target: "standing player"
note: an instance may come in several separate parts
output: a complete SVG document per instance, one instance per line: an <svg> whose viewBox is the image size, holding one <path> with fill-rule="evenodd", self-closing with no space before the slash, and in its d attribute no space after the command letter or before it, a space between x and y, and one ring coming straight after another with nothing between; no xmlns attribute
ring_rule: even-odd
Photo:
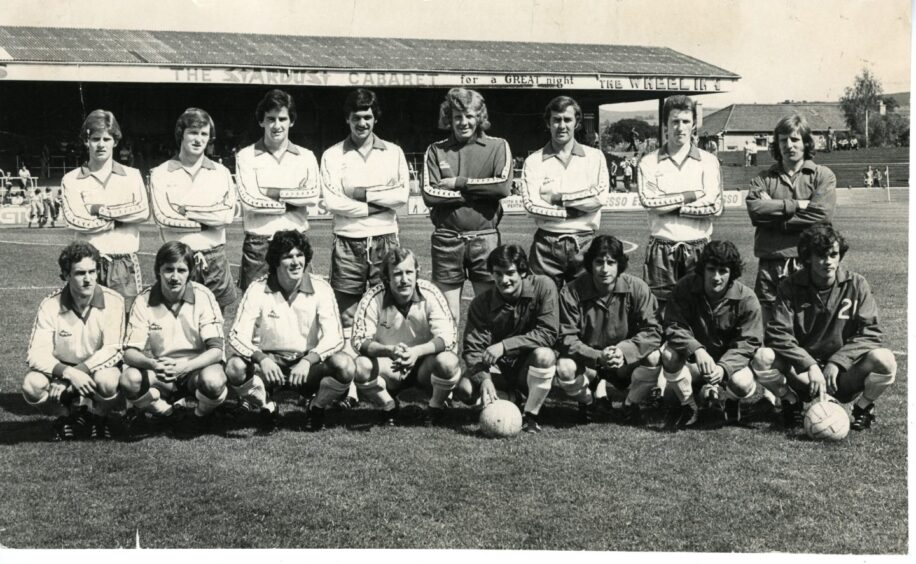
<svg viewBox="0 0 916 564"><path fill-rule="evenodd" d="M687 96L679 95L667 98L663 107L662 119L666 126L666 143L658 149L643 156L638 165L638 191L640 202L648 212L650 236L644 267L644 278L659 301L659 310L662 315L669 295L677 280L693 271L698 256L712 235L714 218L722 214L723 206L722 184L718 159L690 143L696 120L696 103Z"/></svg>
<svg viewBox="0 0 916 564"><path fill-rule="evenodd" d="M298 118L294 99L284 91L275 89L268 92L256 107L256 117L264 135L255 143L240 150L236 157L236 165L239 195L242 205L245 235L243 246L239 285L243 291L254 281L268 273L265 257L270 238L278 231L294 229L305 233L309 228L307 206L316 204L320 194L318 162L312 152L291 142L288 134Z"/></svg>
<svg viewBox="0 0 916 564"><path fill-rule="evenodd" d="M831 222L836 208L836 177L830 169L812 162L816 144L806 119L796 114L782 118L776 126L771 151L776 163L753 179L745 202L752 223L756 228L754 240L754 253L759 260L755 291L763 309L764 324L772 317L778 282L802 268L796 249L801 231L816 223Z"/></svg>
<svg viewBox="0 0 916 564"><path fill-rule="evenodd" d="M584 263L586 273L564 286L559 295L560 339L559 343L560 357L557 363L557 377L560 388L568 395L579 401L583 419L588 420L588 405L592 403L591 384L597 379L609 380L616 388L629 389L624 405L624 421L635 424L640 422L639 404L647 398L658 379L658 356L655 352L661 344L661 328L656 313L657 302L645 282L624 272L629 264L622 242L610 235L598 235L585 252Z"/></svg>
<svg viewBox="0 0 916 564"><path fill-rule="evenodd" d="M325 409L346 394L353 380L355 368L352 359L340 351L343 347L342 331L337 307L331 287L327 282L312 276L306 271L314 253L306 235L296 230L277 231L269 244L266 257L270 275L251 284L243 296L229 336L229 343L234 353L227 363L226 373L233 391L249 407L260 411L262 432L270 433L276 429L279 421L278 404L268 399L268 389L291 388L306 397L317 392L308 409L308 430L317 431L323 427Z"/></svg>
<svg viewBox="0 0 916 564"><path fill-rule="evenodd" d="M122 136L117 120L111 112L97 109L88 115L82 125L80 136L87 148L89 157L86 164L66 174L61 181L62 205L64 216L70 228L76 232L76 239L92 243L101 254L102 261L98 266L100 284L119 292L125 299L127 309L141 289L141 275L137 254L140 235L139 224L145 222L149 215L147 192L139 171L133 168L123 166L113 160L113 151Z"/></svg>
<svg viewBox="0 0 916 564"><path fill-rule="evenodd" d="M226 228L235 219L236 191L229 172L223 165L215 163L205 156L205 150L215 137L215 126L208 112L197 108L188 108L179 117L175 126L175 140L179 147L178 155L153 169L150 176L150 193L153 213L164 241L181 241L190 247L194 254L194 267L191 273L191 280L206 285L216 297L222 310L235 301L236 291L225 250Z"/></svg>
<svg viewBox="0 0 916 564"><path fill-rule="evenodd" d="M31 228L33 221L36 221L39 228L43 227L46 222L45 207L44 209L43 198L40 188L37 188L33 191L27 191L29 206L29 219L28 228Z"/></svg>
<svg viewBox="0 0 916 564"><path fill-rule="evenodd" d="M665 345L662 355L663 374L679 404L677 408L669 410L668 424L672 428L692 427L697 421L697 406L693 391L693 386L702 386L701 398L712 401L720 396L720 387L725 398L725 416L730 423L741 420L740 400L748 398L757 390L753 374L748 366L756 350L762 345L763 329L759 302L751 290L738 280L743 270L742 258L733 242L713 240L700 253L695 272L680 279L673 290L665 315Z"/></svg>
<svg viewBox="0 0 916 564"><path fill-rule="evenodd" d="M423 197L434 226L431 242L433 280L445 297L456 323L460 317L460 300L465 279L470 279L476 296L492 287L492 281L486 267L486 259L491 250L500 244L499 224L502 214L500 200L509 195L512 185L512 155L506 140L486 135L490 125L485 99L476 91L462 88L451 88L440 106L439 128L452 131L448 138L430 145L427 151L424 172Z"/></svg>
<svg viewBox="0 0 916 564"><path fill-rule="evenodd" d="M889 349L881 347L882 333L878 323L878 310L867 281L859 274L847 270L840 264L849 249L845 238L829 224L821 223L808 228L799 237L798 256L804 267L781 282L778 288L773 316L766 328L765 346L756 353L753 364L758 381L782 400L784 422L791 426L801 420L802 401L826 399L828 394L844 404L857 398L852 411L854 430L865 430L874 423L876 411L874 403L895 380L897 365L893 354Z"/></svg>
<svg viewBox="0 0 916 564"><path fill-rule="evenodd" d="M170 416L174 408L162 396L176 400L186 393L194 393L197 401L193 420L180 432L199 433L212 422L210 415L227 397L226 376L223 369L224 353L223 319L215 296L206 286L190 280L194 265L194 251L181 241L169 241L162 245L156 255L154 265L155 283L139 295L131 309L124 346L124 369L120 381L120 390L138 410L158 416Z"/></svg>
<svg viewBox="0 0 916 564"><path fill-rule="evenodd" d="M412 385L432 391L426 421L430 424L441 423L445 414L445 401L460 379L461 371L457 354L457 329L444 297L434 284L418 278L419 266L413 252L403 248L393 248L384 258L382 265L382 283L372 288L358 304L351 346L361 355L357 359L357 388L374 404L383 410L383 422L388 425L396 424L397 405L392 395Z"/></svg>
<svg viewBox="0 0 916 564"><path fill-rule="evenodd" d="M63 249L58 260L61 278L67 284L41 301L32 331L28 349L29 370L22 385L22 391L26 402L36 407L46 405L49 400L58 412L63 411L66 415L57 419L54 424L57 440L72 440L82 433L89 422L84 411L71 411L72 402L91 403L93 418L90 434L94 438L111 438L107 415L118 399L118 381L124 318L124 300L118 293L98 285L99 253L90 243L76 240Z"/></svg>
<svg viewBox="0 0 916 564"><path fill-rule="evenodd" d="M525 161L522 186L522 197L525 208L534 219L537 228L529 253L529 262L532 273L550 276L559 287L585 272L581 250L588 247L599 227L602 207L607 201L609 182L606 160L599 150L579 144L573 135L582 125L582 112L578 102L567 96L558 96L549 102L545 110L544 119L551 137L547 145L531 154Z"/></svg>
<svg viewBox="0 0 916 564"><path fill-rule="evenodd" d="M464 338L463 356L467 369L455 391L456 398L469 402L479 396L484 406L497 399L497 389L513 394L520 392L527 393L524 409L523 425L526 432L537 433L541 431L538 419L539 413L550 391L556 370L556 355L553 348L557 340L559 323L557 290L555 285L548 277L529 273L528 262L523 249L516 244L498 246L487 258L487 267L493 277L495 287L474 297L469 309ZM498 374L490 373L493 368L498 368Z"/></svg>
<svg viewBox="0 0 916 564"><path fill-rule="evenodd" d="M321 161L321 185L325 206L334 216L330 281L341 313L343 329L349 332L357 305L368 288L380 283L380 265L389 250L398 246L397 208L406 204L409 196L409 169L401 147L376 137L374 130L381 113L374 91L358 89L348 95L344 104L344 111L350 130L348 137L325 151Z"/></svg>

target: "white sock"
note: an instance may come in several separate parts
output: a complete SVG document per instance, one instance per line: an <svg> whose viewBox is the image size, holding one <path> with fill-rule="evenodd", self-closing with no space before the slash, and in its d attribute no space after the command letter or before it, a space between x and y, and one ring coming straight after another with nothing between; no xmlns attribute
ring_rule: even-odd
<svg viewBox="0 0 916 564"><path fill-rule="evenodd" d="M655 367L639 366L632 372L630 385L628 393L624 403L626 405L638 404L644 401L648 397L652 390L657 384L661 369L660 367Z"/></svg>
<svg viewBox="0 0 916 564"><path fill-rule="evenodd" d="M666 382L674 386L673 390L677 398L682 405L687 405L692 398L693 393L689 369L685 366L675 373L672 373L665 370L662 371Z"/></svg>
<svg viewBox="0 0 916 564"><path fill-rule="evenodd" d="M90 410L94 415L107 415L119 398L119 394L117 392L109 397L104 397L97 393L99 392L93 392L93 404Z"/></svg>
<svg viewBox="0 0 916 564"><path fill-rule="evenodd" d="M358 390L374 405L387 411L395 408L395 401L387 390L387 383L380 375L366 383L357 384Z"/></svg>
<svg viewBox="0 0 916 564"><path fill-rule="evenodd" d="M311 406L322 409L329 407L335 400L344 397L350 387L350 383L341 382L331 376L324 376L319 384L319 388L317 393L312 401Z"/></svg>
<svg viewBox="0 0 916 564"><path fill-rule="evenodd" d="M435 408L443 408L444 402L452 392L459 382L461 374L460 369L456 369L450 378L443 378L434 374L431 375L432 393L431 397L429 401L429 406Z"/></svg>
<svg viewBox="0 0 916 564"><path fill-rule="evenodd" d="M553 378L557 368L554 366L549 368L543 368L529 367L527 374L528 396L524 410L535 415L538 414L550 391Z"/></svg>
<svg viewBox="0 0 916 564"><path fill-rule="evenodd" d="M781 400L791 404L797 403L799 399L796 393L788 387L785 376L780 371L773 369L768 370L754 370L757 381Z"/></svg>
<svg viewBox="0 0 916 564"><path fill-rule="evenodd" d="M859 407L865 408L874 403L895 380L895 373L878 373L872 372L866 378L864 382L864 390L856 402Z"/></svg>
<svg viewBox="0 0 916 564"><path fill-rule="evenodd" d="M151 413L155 415L166 416L172 414L172 406L162 399L159 390L155 388L150 388L144 395L132 401L135 407L143 411Z"/></svg>
<svg viewBox="0 0 916 564"><path fill-rule="evenodd" d="M267 400L267 393L262 379L259 376L255 375L238 386L230 386L237 396L243 400L247 401L253 408L257 409L265 407Z"/></svg>
<svg viewBox="0 0 916 564"><path fill-rule="evenodd" d="M593 403L593 399L591 391L588 386L588 382L584 373L580 373L573 380L559 380L559 386L567 396L585 405L589 405Z"/></svg>
<svg viewBox="0 0 916 564"><path fill-rule="evenodd" d="M217 399L210 398L204 394L198 389L195 394L198 401L198 405L195 409L195 415L199 417L203 417L211 413L224 402L228 394L228 389L224 387L222 392Z"/></svg>

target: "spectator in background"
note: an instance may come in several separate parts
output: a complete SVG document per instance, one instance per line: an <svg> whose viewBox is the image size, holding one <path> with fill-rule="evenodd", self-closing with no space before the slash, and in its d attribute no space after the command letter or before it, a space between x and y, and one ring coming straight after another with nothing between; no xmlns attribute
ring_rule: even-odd
<svg viewBox="0 0 916 564"><path fill-rule="evenodd" d="M757 155L758 149L756 141L751 141L748 148L749 154L750 166L757 166Z"/></svg>
<svg viewBox="0 0 916 564"><path fill-rule="evenodd" d="M641 136L634 126L632 127L629 136L629 140L630 144L627 149L627 151L632 150L636 151L637 153L640 149Z"/></svg>
<svg viewBox="0 0 916 564"><path fill-rule="evenodd" d="M706 151L716 156L718 152L718 147L717 143L714 138L710 138L706 145Z"/></svg>
<svg viewBox="0 0 916 564"><path fill-rule="evenodd" d="M849 148L853 150L858 150L858 140L856 136L852 135L851 134L849 141Z"/></svg>
<svg viewBox="0 0 916 564"><path fill-rule="evenodd" d="M874 172L872 166L868 165L864 173L864 186L867 188L873 188Z"/></svg>
<svg viewBox="0 0 916 564"><path fill-rule="evenodd" d="M880 168L875 167L874 171L875 179L875 188L882 188L883 184L884 176Z"/></svg>
<svg viewBox="0 0 916 564"><path fill-rule="evenodd" d="M830 152L833 150L834 146L835 135L832 127L828 127L826 135L826 152Z"/></svg>
<svg viewBox="0 0 916 564"><path fill-rule="evenodd" d="M18 172L20 179L20 184L23 190L28 190L31 177L31 173L24 162Z"/></svg>
<svg viewBox="0 0 916 564"><path fill-rule="evenodd" d="M617 161L608 153L607 163L608 167L609 177L610 191L617 192L617 175L619 168Z"/></svg>
<svg viewBox="0 0 916 564"><path fill-rule="evenodd" d="M751 163L751 150L750 148L751 144L750 140L746 140L744 146L744 167L749 167Z"/></svg>
<svg viewBox="0 0 916 564"><path fill-rule="evenodd" d="M633 175L633 168L629 160L625 158L622 162L623 172L623 181L625 192L629 192L631 188L631 184Z"/></svg>

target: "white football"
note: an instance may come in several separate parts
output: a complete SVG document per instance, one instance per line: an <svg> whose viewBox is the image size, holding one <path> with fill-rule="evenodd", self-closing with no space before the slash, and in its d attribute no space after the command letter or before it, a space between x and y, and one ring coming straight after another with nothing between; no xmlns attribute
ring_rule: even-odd
<svg viewBox="0 0 916 564"><path fill-rule="evenodd" d="M844 439L848 435L850 428L850 420L848 414L842 406L836 403L828 401L820 401L811 405L805 414L804 421L804 430L809 437L816 440L831 440L836 441Z"/></svg>
<svg viewBox="0 0 916 564"><path fill-rule="evenodd" d="M522 425L522 416L519 410L515 404L506 400L495 400L488 405L481 411L479 422L481 431L488 437L501 438L506 438L515 436L521 431Z"/></svg>

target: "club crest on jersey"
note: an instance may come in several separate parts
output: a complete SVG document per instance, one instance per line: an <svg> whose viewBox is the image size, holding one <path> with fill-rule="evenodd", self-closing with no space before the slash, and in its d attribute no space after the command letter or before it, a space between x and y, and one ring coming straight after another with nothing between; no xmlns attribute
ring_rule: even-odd
<svg viewBox="0 0 916 564"><path fill-rule="evenodd" d="M439 164L439 168L442 169L451 169L450 165L448 162L444 161L440 161Z"/></svg>
<svg viewBox="0 0 916 564"><path fill-rule="evenodd" d="M274 310L270 310L268 313L268 318L273 319L280 319L280 316Z"/></svg>
<svg viewBox="0 0 916 564"><path fill-rule="evenodd" d="M58 335L63 338L70 337L72 336L72 333L65 329L60 329Z"/></svg>
<svg viewBox="0 0 916 564"><path fill-rule="evenodd" d="M151 331L157 331L157 332L162 330L162 326L155 322L152 322L149 327L150 332Z"/></svg>

